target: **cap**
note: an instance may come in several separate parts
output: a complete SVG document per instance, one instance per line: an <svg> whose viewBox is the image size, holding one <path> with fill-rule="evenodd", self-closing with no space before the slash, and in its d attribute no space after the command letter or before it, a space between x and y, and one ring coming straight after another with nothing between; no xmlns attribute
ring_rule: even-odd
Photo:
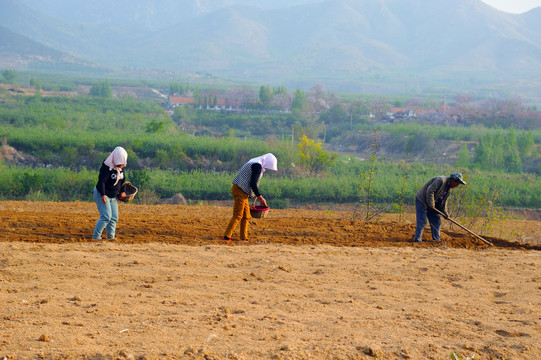
<svg viewBox="0 0 541 360"><path fill-rule="evenodd" d="M467 184L463 179L463 177L461 173L455 172L453 173L451 173L450 178L451 179L456 181L460 183L465 185Z"/></svg>

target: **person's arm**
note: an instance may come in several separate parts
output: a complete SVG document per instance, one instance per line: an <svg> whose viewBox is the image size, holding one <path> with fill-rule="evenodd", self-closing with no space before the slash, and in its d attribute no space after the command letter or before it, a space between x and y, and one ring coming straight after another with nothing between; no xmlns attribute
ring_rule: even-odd
<svg viewBox="0 0 541 360"><path fill-rule="evenodd" d="M120 199L124 199L126 198L126 194L125 183L126 175L124 171L125 170L121 170L121 172L123 175L122 179L120 181L121 185L120 189L119 196Z"/></svg>
<svg viewBox="0 0 541 360"><path fill-rule="evenodd" d="M102 165L100 169L98 180L96 187L97 191L100 193L102 201L105 205L107 202L107 197L105 194L105 183L107 179L109 176L109 171L107 166L106 165Z"/></svg>
<svg viewBox="0 0 541 360"><path fill-rule="evenodd" d="M435 200L434 195L440 187L441 185L441 179L436 177L428 187L426 192L426 196L425 200L427 205L430 209L434 209L435 207Z"/></svg>
<svg viewBox="0 0 541 360"><path fill-rule="evenodd" d="M449 220L449 216L448 211L447 201L449 197L450 188L448 183L447 193L448 193L447 197L444 202L443 211L443 215L446 220Z"/></svg>
<svg viewBox="0 0 541 360"><path fill-rule="evenodd" d="M255 163L251 165L251 170L252 170L251 174L250 185L255 195L259 200L262 206L267 206L266 200L264 198L260 193L258 187L257 183L261 174L262 169L262 165L258 163Z"/></svg>

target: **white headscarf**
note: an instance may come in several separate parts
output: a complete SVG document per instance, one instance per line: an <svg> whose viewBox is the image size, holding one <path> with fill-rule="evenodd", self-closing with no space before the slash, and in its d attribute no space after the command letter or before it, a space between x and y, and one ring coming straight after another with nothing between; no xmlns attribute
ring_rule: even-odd
<svg viewBox="0 0 541 360"><path fill-rule="evenodd" d="M262 173L263 173L267 170L272 170L277 171L277 158L271 153L267 153L267 154L257 157L250 159L249 162L256 162L262 165Z"/></svg>
<svg viewBox="0 0 541 360"><path fill-rule="evenodd" d="M127 164L127 159L128 155L125 149L119 146L117 146L106 159L103 163L108 166L110 170L117 170L117 176L116 181L114 185L116 185L120 178L120 172L121 168L117 166Z"/></svg>

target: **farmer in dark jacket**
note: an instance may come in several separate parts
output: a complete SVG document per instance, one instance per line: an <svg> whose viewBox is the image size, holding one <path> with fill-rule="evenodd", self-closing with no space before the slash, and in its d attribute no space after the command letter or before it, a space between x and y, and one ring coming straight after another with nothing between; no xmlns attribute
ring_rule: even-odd
<svg viewBox="0 0 541 360"><path fill-rule="evenodd" d="M439 176L433 178L429 181L417 192L415 201L416 207L416 217L417 221L414 242L418 243L422 242L422 233L428 219L431 229L432 239L436 241L440 241L440 234L441 220L440 215L434 210L436 209L443 213L444 216L447 220L449 217L446 202L450 193L451 189L456 187L460 184L466 184L461 173L454 172L449 177Z"/></svg>
<svg viewBox="0 0 541 360"><path fill-rule="evenodd" d="M100 239L105 228L107 239L111 240L115 239L116 226L118 219L118 210L117 195L122 199L126 197L124 186L125 180L124 168L127 162L127 153L125 149L118 146L111 153L102 164L100 170L98 180L93 192L93 196L97 206L100 216L95 226L92 239Z"/></svg>

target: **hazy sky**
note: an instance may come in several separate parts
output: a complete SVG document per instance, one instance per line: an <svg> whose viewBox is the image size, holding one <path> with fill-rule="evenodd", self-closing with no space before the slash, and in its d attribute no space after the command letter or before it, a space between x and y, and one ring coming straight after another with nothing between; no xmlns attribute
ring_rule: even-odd
<svg viewBox="0 0 541 360"><path fill-rule="evenodd" d="M511 13L522 13L536 7L541 7L541 0L481 0L484 2L500 10L505 11Z"/></svg>

